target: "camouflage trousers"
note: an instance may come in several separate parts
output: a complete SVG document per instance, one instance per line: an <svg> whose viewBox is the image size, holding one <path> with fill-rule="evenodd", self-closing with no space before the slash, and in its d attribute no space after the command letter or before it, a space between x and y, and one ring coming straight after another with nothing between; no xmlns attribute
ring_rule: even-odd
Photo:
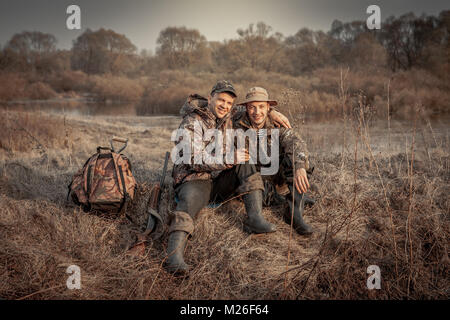
<svg viewBox="0 0 450 320"><path fill-rule="evenodd" d="M169 228L169 233L176 231L184 231L191 235L194 231L194 220L201 209L207 206L209 202L216 203L220 203L236 195L257 190L264 190L264 185L260 173L255 165L246 163L237 165L230 169L222 171L217 178L209 180L198 180L188 181L178 186L175 190L178 200L175 212L173 213Z"/></svg>
<svg viewBox="0 0 450 320"><path fill-rule="evenodd" d="M264 184L263 201L263 206L270 206L282 204L286 200L284 196L290 194L289 187L293 185L294 170L291 159L288 157L281 157L280 162L280 166L278 171L275 175L265 176L261 176ZM260 167L257 169L260 170Z"/></svg>

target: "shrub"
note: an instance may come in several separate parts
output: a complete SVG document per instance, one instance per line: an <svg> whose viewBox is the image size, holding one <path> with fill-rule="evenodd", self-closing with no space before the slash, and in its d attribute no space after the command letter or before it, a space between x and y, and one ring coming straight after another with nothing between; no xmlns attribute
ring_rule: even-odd
<svg viewBox="0 0 450 320"><path fill-rule="evenodd" d="M104 76L93 76L90 80L92 87L91 92L96 95L96 98L101 101L113 100L116 101L136 101L140 100L144 92L144 89L138 80L134 80L123 77L117 77L109 75Z"/></svg>
<svg viewBox="0 0 450 320"><path fill-rule="evenodd" d="M81 71L74 71L68 70L70 71L65 71L51 79L49 82L54 89L59 92L78 91L78 92L89 91L89 84L88 75Z"/></svg>
<svg viewBox="0 0 450 320"><path fill-rule="evenodd" d="M28 98L35 100L43 100L53 98L57 95L55 91L47 84L42 82L37 82L27 86L26 90L26 94Z"/></svg>
<svg viewBox="0 0 450 320"><path fill-rule="evenodd" d="M6 73L4 74L0 74L0 100L7 101L22 98L24 98L25 88L27 82L25 78L19 74Z"/></svg>

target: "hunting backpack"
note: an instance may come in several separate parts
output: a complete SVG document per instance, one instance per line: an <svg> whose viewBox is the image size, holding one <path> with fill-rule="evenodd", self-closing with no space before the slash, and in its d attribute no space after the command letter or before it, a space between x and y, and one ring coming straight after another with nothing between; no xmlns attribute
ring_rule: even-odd
<svg viewBox="0 0 450 320"><path fill-rule="evenodd" d="M132 173L129 159L120 153L126 148L128 140L114 137L110 142L111 147L98 147L97 152L88 159L84 165L74 176L68 188L67 200L71 197L75 204L82 206L85 212L93 210L110 213L119 213L126 208L127 203L133 199L136 187L136 181ZM124 146L116 153L113 146L113 141L124 143Z"/></svg>

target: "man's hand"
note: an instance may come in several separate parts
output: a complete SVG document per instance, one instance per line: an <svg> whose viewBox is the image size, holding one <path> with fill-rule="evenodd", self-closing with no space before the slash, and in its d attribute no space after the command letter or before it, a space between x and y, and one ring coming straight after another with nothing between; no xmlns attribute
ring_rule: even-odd
<svg viewBox="0 0 450 320"><path fill-rule="evenodd" d="M247 149L240 149L236 151L235 156L235 164L239 164L244 163L250 160L250 156Z"/></svg>
<svg viewBox="0 0 450 320"><path fill-rule="evenodd" d="M299 193L306 193L309 187L310 187L307 176L306 170L304 168L300 168L295 171L294 184L296 188Z"/></svg>
<svg viewBox="0 0 450 320"><path fill-rule="evenodd" d="M286 128L292 128L288 119L288 118L278 111L272 110L273 111L269 112L269 116L275 126L278 127L282 126Z"/></svg>

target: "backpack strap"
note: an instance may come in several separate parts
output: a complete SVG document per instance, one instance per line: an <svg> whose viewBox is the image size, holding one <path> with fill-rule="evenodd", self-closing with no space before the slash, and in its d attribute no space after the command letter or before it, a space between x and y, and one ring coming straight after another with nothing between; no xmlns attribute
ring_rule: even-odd
<svg viewBox="0 0 450 320"><path fill-rule="evenodd" d="M94 167L95 170L96 161L94 165L92 165L88 166L87 177L87 185L86 192L88 196L88 201L90 197L91 188L92 184L92 178L93 180L92 173L92 168Z"/></svg>
<svg viewBox="0 0 450 320"><path fill-rule="evenodd" d="M118 168L120 176L122 183L123 190L124 194L124 197L127 198L129 196L126 189L124 177L122 169L122 166L119 165Z"/></svg>
<svg viewBox="0 0 450 320"><path fill-rule="evenodd" d="M99 155L101 154L99 153L97 153L91 157L86 164L88 167L86 175L86 187L85 191L87 195L88 203L89 203L91 187L93 178L92 168L94 168L95 169ZM92 163L90 166L89 163ZM84 174L83 177L84 179Z"/></svg>
<svg viewBox="0 0 450 320"><path fill-rule="evenodd" d="M121 155L114 152L111 152L112 160L115 170L115 175L117 179L117 183L119 184L119 190L120 192L120 187L122 187L122 189L124 197L121 204L118 212L121 212L123 208L126 203L129 196L126 189L122 166L118 165L117 164L117 158L122 156Z"/></svg>
<svg viewBox="0 0 450 320"><path fill-rule="evenodd" d="M66 201L69 201L69 196L71 191L71 187L73 182L73 179L68 186L68 190L67 194Z"/></svg>
<svg viewBox="0 0 450 320"><path fill-rule="evenodd" d="M69 197L71 192L71 188L73 183L73 177L72 180L68 186L68 190L67 194L66 201L69 201ZM82 168L84 169L86 165L87 165L91 158L90 156L89 160L88 158L84 164L83 164Z"/></svg>
<svg viewBox="0 0 450 320"><path fill-rule="evenodd" d="M119 212L123 212L122 211L125 205L128 200L128 193L126 188L125 187L125 181L123 177L122 166L119 166L120 179L122 180L123 195L123 199L121 204L120 205Z"/></svg>
<svg viewBox="0 0 450 320"><path fill-rule="evenodd" d="M119 154L127 147L128 140L127 138L113 137L110 141L111 148L112 152L115 152ZM117 142L123 143L125 145L122 148L117 151L115 151L113 144L114 141Z"/></svg>
<svg viewBox="0 0 450 320"><path fill-rule="evenodd" d="M105 147L99 146L97 148L97 153L101 153L101 150L106 150L111 152L115 152L114 151L112 148L108 147Z"/></svg>
<svg viewBox="0 0 450 320"><path fill-rule="evenodd" d="M129 194L128 194L126 189L124 177L123 173L122 166L119 165L118 168L120 176L120 178L122 182L122 186L124 194L124 196L121 206L120 204L119 212L122 212L122 210L129 198Z"/></svg>

